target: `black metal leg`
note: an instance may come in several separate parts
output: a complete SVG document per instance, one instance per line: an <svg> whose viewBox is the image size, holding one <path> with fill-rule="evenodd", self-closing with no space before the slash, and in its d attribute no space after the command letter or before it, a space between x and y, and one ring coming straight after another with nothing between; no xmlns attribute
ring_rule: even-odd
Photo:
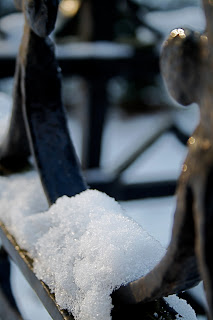
<svg viewBox="0 0 213 320"><path fill-rule="evenodd" d="M84 168L95 168L100 166L101 144L105 118L106 113L108 105L108 101L107 97L106 86L107 84L105 80L101 79L93 79L88 82L89 90L89 96L88 109L86 113L86 119L87 123L84 129L83 136L84 134L83 141L83 160L82 160Z"/></svg>
<svg viewBox="0 0 213 320"><path fill-rule="evenodd" d="M22 90L24 97L23 109L31 148L44 189L48 200L50 204L54 203L59 197L65 195L72 196L83 191L87 188L81 173L79 164L68 131L61 98L61 88L59 68L55 58L53 44L49 38L43 38L38 36L26 26L25 30L25 34L28 41L23 43L23 50L26 54L23 58L23 67Z"/></svg>

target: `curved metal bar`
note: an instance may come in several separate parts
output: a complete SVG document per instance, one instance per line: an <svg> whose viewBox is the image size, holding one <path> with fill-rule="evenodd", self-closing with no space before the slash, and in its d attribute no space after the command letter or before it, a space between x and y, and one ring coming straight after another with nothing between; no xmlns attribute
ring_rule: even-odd
<svg viewBox="0 0 213 320"><path fill-rule="evenodd" d="M52 41L46 36L52 31L54 27L57 14L58 0L25 0L21 1L15 0L17 6L22 6L26 17L24 32L17 62L13 112L9 132L3 144L0 149L0 163L2 167L8 166L10 170L14 167L18 170L20 166L23 166L24 161L30 154L30 148L35 160L47 198L50 204L54 203L58 197L65 195L72 196L88 188L82 176L79 164L67 129L65 116L61 96L61 79L60 70L56 61Z"/></svg>
<svg viewBox="0 0 213 320"><path fill-rule="evenodd" d="M201 273L203 278L209 310L209 315L210 319L213 319L213 272L212 249L213 237L212 233L213 227L213 205L212 201L213 197L212 187L213 167L213 119L212 117L213 113L212 109L213 103L213 24L212 20L213 16L213 0L203 0L203 5L206 18L206 35L207 33L206 44L204 51L205 55L203 60L202 85L201 90L202 98L200 106L201 112L201 132L196 147L202 151L202 158L198 159L201 163L199 166L200 172L202 172L202 179L197 180L195 185L196 201L195 211L196 215L198 239L197 250L200 266ZM197 183L201 180L200 184Z"/></svg>
<svg viewBox="0 0 213 320"><path fill-rule="evenodd" d="M45 37L49 35L53 30L54 28L57 15L59 0L23 0L23 8L25 15L25 16L30 27L37 35L41 37Z"/></svg>
<svg viewBox="0 0 213 320"><path fill-rule="evenodd" d="M211 180L207 179L211 177L213 158L212 145L213 139L212 126L212 113L210 108L212 104L213 83L210 79L212 75L212 67L209 52L211 48L206 45L206 38L199 38L199 56L200 69L205 85L200 86L203 81L188 81L189 90L194 83L201 93L199 98L192 96L188 99L179 100L188 102L200 100L201 106L201 122L189 143L190 147L188 156L184 165L177 192L177 203L172 238L167 253L160 263L147 275L118 290L115 295L122 297L129 303L145 302L157 299L167 295L181 291L197 284L200 280L200 273L198 269L198 264L207 289L208 302L212 307L212 263L209 257L210 249L212 217L212 205ZM82 176L79 164L68 132L61 98L60 81L60 72L55 59L53 45L47 36L54 26L58 2L54 0L41 1L25 0L24 6L26 21L19 59L18 80L21 85L21 91L24 119L30 144L47 198L50 204L54 203L59 196L66 195L72 196L86 189L87 186ZM181 31L173 38L177 40L176 36L182 39L186 38ZM176 97L182 97L179 93Z"/></svg>
<svg viewBox="0 0 213 320"><path fill-rule="evenodd" d="M24 96L23 110L27 127L32 150L47 198L50 204L54 203L58 197L65 195L72 196L86 189L87 187L82 176L79 164L67 128L61 97L60 71L55 58L53 44L49 38L42 38L38 36L26 25L25 28L22 46L22 92Z"/></svg>
<svg viewBox="0 0 213 320"><path fill-rule="evenodd" d="M172 237L167 253L160 263L150 273L120 289L115 294L133 303L150 301L174 293L187 289L196 284L202 277L205 286L210 316L213 320L213 270L212 249L213 237L212 233L213 223L213 198L212 189L213 167L213 113L212 109L213 101L213 27L212 19L213 15L213 0L202 0L207 20L207 35L200 35L180 29L173 30L164 46L162 67L170 92L178 101L186 105L194 101L200 104L200 124L188 141L189 149L188 155L184 164L177 191L177 207L175 215ZM174 68L177 73L173 78ZM188 44L193 47L187 48ZM190 64L186 63L191 59Z"/></svg>
<svg viewBox="0 0 213 320"><path fill-rule="evenodd" d="M129 283L127 287L121 287L114 295L119 295L121 299L128 303L148 302L163 297L170 295L168 294L178 293L196 285L201 281L198 269L195 248L195 233L193 217L193 210L192 206L193 202L193 197L191 189L180 184L178 191L178 200L173 229L172 239L166 254L159 264L149 273L145 276L133 282Z"/></svg>
<svg viewBox="0 0 213 320"><path fill-rule="evenodd" d="M204 285L210 314L210 319L213 319L213 272L212 249L213 237L212 233L213 227L213 209L212 185L213 171L213 167L211 167L208 177L204 177L202 185L205 186L204 191L201 195L200 192L202 190L194 190L197 194L199 191L199 198L197 199L195 207L196 207L197 232L198 236L197 245L197 252L199 259L201 273L204 281ZM213 164L213 158L212 161Z"/></svg>
<svg viewBox="0 0 213 320"><path fill-rule="evenodd" d="M20 170L28 164L28 158L31 153L34 155L35 160L47 198L50 204L54 203L58 197L65 195L72 196L88 188L82 176L79 163L67 129L66 121L61 96L61 79L60 70L56 61L52 41L47 37L41 37L32 31L26 19L23 38L18 55L15 79L14 100L13 110L9 130L5 139L0 147L0 168L3 173L8 173ZM33 13L29 17L31 25L35 23L37 29L46 30L43 35L49 34L49 26L54 27L57 10L57 5L58 1L53 0L43 1L25 1L24 11L27 7L28 12ZM38 25L36 16L39 16L44 5L47 15L41 15Z"/></svg>
<svg viewBox="0 0 213 320"><path fill-rule="evenodd" d="M13 100L14 101L13 106L12 115L9 128L6 136L0 147L0 170L1 174L8 174L13 172L22 170L29 165L28 159L31 154L22 111L23 99L23 95L21 87L23 65L23 61L25 54L23 51L23 45L22 45L17 59L16 66ZM43 0L39 1L31 0L15 0L15 4L19 10L23 8L26 12L25 15L29 24L38 35L44 37L52 31L54 27L57 14L58 2L57 0ZM28 42L24 35L22 42Z"/></svg>

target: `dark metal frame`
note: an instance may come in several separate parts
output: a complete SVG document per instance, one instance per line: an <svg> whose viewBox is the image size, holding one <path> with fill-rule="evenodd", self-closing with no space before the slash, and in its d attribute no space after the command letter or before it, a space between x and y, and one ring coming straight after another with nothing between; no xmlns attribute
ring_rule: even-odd
<svg viewBox="0 0 213 320"><path fill-rule="evenodd" d="M55 58L53 46L48 36L54 27L57 11L58 1L50 0L42 2L42 7L36 6L34 1L23 0L22 5L25 15L25 24L24 35L16 65L16 80L14 92L14 102L11 122L8 134L0 149L0 157L1 171L5 174L25 168L28 163L29 154L33 154L36 166L46 195L50 205L55 202L58 197L65 195L72 196L86 189L87 185L83 177L66 125L66 121L61 100L60 81L60 72ZM146 276L120 289L113 294L113 299L116 304L114 318L124 317L124 310L129 310L132 316L133 308L126 305L136 302L140 304L133 309L144 313L148 304L152 309L166 307L162 298L166 295L184 290L198 283L203 276L207 290L207 296L211 315L212 299L212 262L209 258L211 235L211 211L212 205L210 192L212 172L211 132L201 116L201 124L195 134L197 140L202 140L196 149L191 149L186 163L186 169L192 165L192 169L184 171L180 179L178 189L178 200L172 239L166 255L159 265ZM131 195L135 198L144 196L147 190L147 196L160 195L167 190L167 195L173 193L176 182L172 181L168 182L150 184L123 186L120 181L121 174L138 156L142 152L165 131L172 130L185 143L186 137L173 125L166 126L132 154L127 161L120 166L111 179L95 181L91 185L103 190L119 199L127 199ZM105 77L100 76L100 83L95 76L88 76L90 87L90 108L88 150L85 162L87 168L99 167L101 135L103 129L104 115L98 108L101 102L107 109L106 84L109 74L100 61L94 61L97 69L102 75L106 70ZM65 312L60 310L56 305L53 297L43 283L37 280L32 270L32 263L29 259L26 252L20 249L13 238L1 223L0 230L4 247L15 260L50 312L54 319L73 319ZM210 20L213 14L212 5L205 0L204 5L205 11L208 18L207 28L209 41L208 45L204 36L198 37L197 51L202 55L195 61L201 63L202 76L208 74L208 68L211 64L211 55L206 54L212 50ZM197 192L203 190L195 185L196 177L206 173L206 167L208 180L205 185L206 195L202 206L202 215L193 208L194 199L199 199ZM203 117L210 116L209 103L212 95L208 86L197 85L202 92L202 99L198 101L205 112ZM97 131L93 132L94 122L94 113L96 118L95 124L99 123L99 137L95 150L91 146L96 139ZM176 40L192 38L185 34L184 38L178 30L176 35L171 37ZM183 96L185 103L186 94L181 91L177 93L180 103ZM159 298L159 306L154 302L144 305L139 302L148 302ZM200 165L203 172L198 174L196 160L200 160ZM168 309L169 319L175 319L174 311ZM11 310L18 319L20 316L14 305ZM138 67L138 56L130 61ZM196 246L197 240L202 244L201 248L197 251ZM209 75L204 77L204 81L209 81ZM188 93L193 88L189 82ZM22 1L16 1L19 7ZM167 43L170 50L170 39ZM194 102L194 97L188 97ZM96 66L100 62L100 69ZM117 61L112 61L117 65ZM166 68L166 77L168 72Z"/></svg>

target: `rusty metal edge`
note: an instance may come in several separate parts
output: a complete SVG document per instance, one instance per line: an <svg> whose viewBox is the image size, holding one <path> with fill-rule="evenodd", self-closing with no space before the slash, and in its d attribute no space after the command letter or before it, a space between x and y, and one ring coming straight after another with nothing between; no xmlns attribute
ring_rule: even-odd
<svg viewBox="0 0 213 320"><path fill-rule="evenodd" d="M26 251L21 249L17 243L14 237L9 233L4 224L0 220L0 237L2 241L2 245L9 255L19 268L30 285L36 293L38 297L50 315L54 320L74 320L74 317L65 310L60 309L58 305L55 300L54 294L51 293L47 285L43 282L39 280L36 276L33 271L33 260L29 256Z"/></svg>

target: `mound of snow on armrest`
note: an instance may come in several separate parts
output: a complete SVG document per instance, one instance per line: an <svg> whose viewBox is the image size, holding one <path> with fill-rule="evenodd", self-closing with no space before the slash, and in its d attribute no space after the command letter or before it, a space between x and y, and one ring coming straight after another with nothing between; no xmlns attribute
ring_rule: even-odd
<svg viewBox="0 0 213 320"><path fill-rule="evenodd" d="M110 296L113 290L127 283L140 277L148 272L155 266L165 253L165 249L140 226L127 216L119 204L107 195L96 190L88 190L70 198L65 196L59 199L48 211L34 214L36 212L46 210L47 204L43 194L39 180L36 174L32 172L20 175L15 175L9 178L0 178L0 218L13 234L21 247L27 250L34 260L34 270L38 278L44 281L54 293L58 304L72 313L76 320L107 320L111 318L112 301ZM191 320L196 319L194 312L189 305L185 305L181 313L182 301L175 297L169 297L168 302L178 307L178 311L184 319Z"/></svg>

